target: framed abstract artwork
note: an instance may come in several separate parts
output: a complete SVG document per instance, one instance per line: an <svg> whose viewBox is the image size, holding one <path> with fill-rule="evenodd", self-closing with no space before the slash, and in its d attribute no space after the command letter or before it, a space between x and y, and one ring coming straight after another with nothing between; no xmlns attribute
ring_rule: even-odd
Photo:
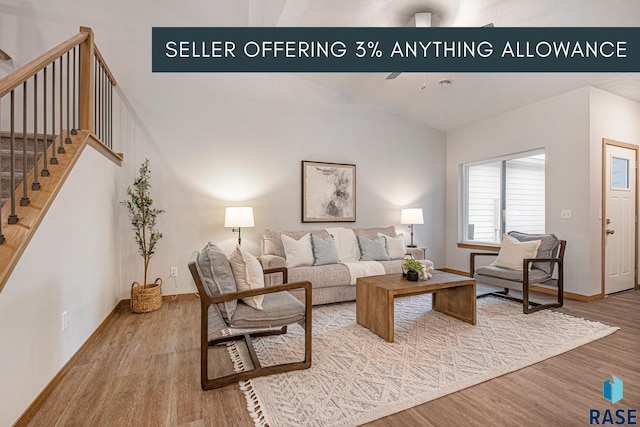
<svg viewBox="0 0 640 427"><path fill-rule="evenodd" d="M356 218L356 166L352 164L344 164L307 161L302 161L302 222L354 222Z"/></svg>

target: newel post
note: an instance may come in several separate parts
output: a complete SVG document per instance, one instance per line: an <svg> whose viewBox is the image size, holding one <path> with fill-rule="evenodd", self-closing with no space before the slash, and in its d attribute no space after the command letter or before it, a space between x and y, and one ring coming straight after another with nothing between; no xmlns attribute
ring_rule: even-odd
<svg viewBox="0 0 640 427"><path fill-rule="evenodd" d="M79 128L83 130L94 132L94 92L93 88L94 76L94 35L91 28L80 26L80 33L87 33L87 37L79 46L79 91L78 95L79 115Z"/></svg>

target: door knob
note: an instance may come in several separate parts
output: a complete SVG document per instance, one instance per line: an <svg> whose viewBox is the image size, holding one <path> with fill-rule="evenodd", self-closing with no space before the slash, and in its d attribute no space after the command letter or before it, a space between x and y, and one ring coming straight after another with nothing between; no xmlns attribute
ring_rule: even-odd
<svg viewBox="0 0 640 427"><path fill-rule="evenodd" d="M613 230L607 229L606 232L607 235L612 235L616 232Z"/></svg>

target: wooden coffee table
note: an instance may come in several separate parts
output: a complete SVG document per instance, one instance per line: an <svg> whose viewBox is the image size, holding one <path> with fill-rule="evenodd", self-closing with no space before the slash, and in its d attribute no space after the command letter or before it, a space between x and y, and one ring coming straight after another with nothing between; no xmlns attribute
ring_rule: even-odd
<svg viewBox="0 0 640 427"><path fill-rule="evenodd" d="M399 274L372 276L357 279L356 288L356 313L357 323L367 328L389 342L394 342L394 300L398 297L404 297L428 293L433 293L432 302L433 309L471 324L476 325L476 285L475 280L464 276L433 270L432 278L426 281L408 281Z"/></svg>

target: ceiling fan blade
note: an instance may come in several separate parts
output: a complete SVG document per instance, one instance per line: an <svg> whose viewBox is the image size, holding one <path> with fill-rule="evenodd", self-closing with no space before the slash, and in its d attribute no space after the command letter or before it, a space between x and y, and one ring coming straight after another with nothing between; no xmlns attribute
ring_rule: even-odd
<svg viewBox="0 0 640 427"><path fill-rule="evenodd" d="M417 28L426 28L431 27L432 16L432 12L419 12L414 14L414 26ZM386 77L386 80L392 80L398 77L402 72L393 72Z"/></svg>

